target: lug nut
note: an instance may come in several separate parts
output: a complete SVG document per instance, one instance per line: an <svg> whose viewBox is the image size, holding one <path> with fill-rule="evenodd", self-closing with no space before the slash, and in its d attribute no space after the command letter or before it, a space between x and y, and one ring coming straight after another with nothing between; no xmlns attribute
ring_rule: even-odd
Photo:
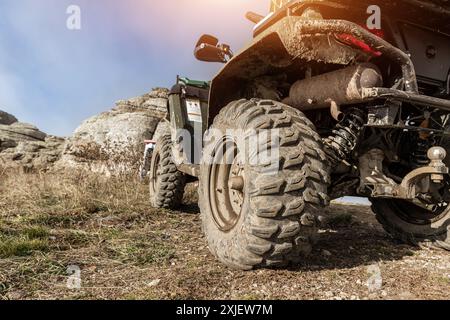
<svg viewBox="0 0 450 320"><path fill-rule="evenodd" d="M244 180L242 176L237 176L229 179L229 187L230 189L242 192L244 188Z"/></svg>

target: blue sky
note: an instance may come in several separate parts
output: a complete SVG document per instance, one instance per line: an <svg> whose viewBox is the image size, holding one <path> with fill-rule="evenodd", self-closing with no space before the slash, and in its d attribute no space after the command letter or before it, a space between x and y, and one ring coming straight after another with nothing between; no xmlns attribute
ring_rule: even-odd
<svg viewBox="0 0 450 320"><path fill-rule="evenodd" d="M114 101L139 95L149 91L153 86L172 86L177 74L199 79L210 79L219 68L219 64L208 64L196 61L192 54L195 43L202 32L216 35L224 42L230 43L236 52L251 38L252 24L244 19L245 11L252 10L261 13L268 13L269 0L0 0L0 109L12 113L22 121L34 124L42 130L51 134L67 136L85 119L113 107ZM82 29L77 31L67 29L66 21L69 16L66 12L69 5L78 5L81 9Z"/></svg>

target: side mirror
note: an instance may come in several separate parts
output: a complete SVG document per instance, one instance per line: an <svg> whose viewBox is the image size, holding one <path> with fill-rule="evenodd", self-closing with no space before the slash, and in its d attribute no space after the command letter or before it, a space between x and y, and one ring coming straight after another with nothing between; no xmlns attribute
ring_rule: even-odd
<svg viewBox="0 0 450 320"><path fill-rule="evenodd" d="M197 59L201 61L226 63L230 59L234 56L231 50L229 45L224 44L220 44L217 38L213 36L209 35L203 35L199 40L197 44L195 49L194 54Z"/></svg>

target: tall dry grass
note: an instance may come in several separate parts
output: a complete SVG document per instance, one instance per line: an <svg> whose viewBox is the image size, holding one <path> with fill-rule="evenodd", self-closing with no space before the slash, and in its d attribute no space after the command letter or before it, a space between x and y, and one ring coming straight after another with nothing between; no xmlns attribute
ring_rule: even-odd
<svg viewBox="0 0 450 320"><path fill-rule="evenodd" d="M68 229L71 237L79 231L92 235L108 231L103 224L114 223L120 228L127 228L137 221L150 220L157 223L160 215L164 211L154 209L150 206L148 184L140 181L137 176L128 174L112 176L106 176L85 171L80 171L44 173L26 173L19 171L10 171L0 170L0 257L19 255L25 255L35 250L44 251L46 247L46 240L52 235L65 233ZM185 207L186 211L195 211L196 191L195 186L189 186L186 193L185 202L192 207ZM81 240L77 238L75 242Z"/></svg>
<svg viewBox="0 0 450 320"><path fill-rule="evenodd" d="M0 300L4 297L8 298L20 292L20 297L37 296L42 289L50 295L49 287L58 286L59 295L74 295L64 285L67 275L67 266L74 264L83 269L83 275L91 274L92 286L98 286L99 275L92 268L103 268L109 270L100 275L101 286L108 287L111 280L109 273L114 273L113 278L125 283L133 270L136 281L141 281L141 268L155 268L167 266L175 256L176 235L183 224L183 217L178 213L155 209L150 206L147 184L142 184L135 175L118 175L109 177L84 171L49 173L29 173L0 170ZM116 272L117 267L126 268L128 273ZM133 288L124 287L122 291L128 291ZM179 239L183 244L185 239Z"/></svg>
<svg viewBox="0 0 450 320"><path fill-rule="evenodd" d="M106 141L101 145L95 142L87 142L81 141L71 145L69 154L77 159L77 164L79 168L83 168L88 171L102 174L106 176L113 176L117 175L128 176L138 172L143 161L144 148L143 141L134 142L129 139L125 142Z"/></svg>
<svg viewBox="0 0 450 320"><path fill-rule="evenodd" d="M83 171L66 172L62 174L54 173L39 173L29 174L18 171L11 173L0 171L0 216L35 214L40 213L58 213L69 212L73 213L80 212L91 213L99 211L105 211L114 212L136 210L148 207L148 192L147 185L143 184L134 175L121 175L108 177Z"/></svg>
<svg viewBox="0 0 450 320"><path fill-rule="evenodd" d="M0 174L0 258L15 256L25 256L37 251L45 252L49 247L49 238L65 232L64 239L56 244L59 246L72 245L83 240L79 236L85 225L94 215L107 216L127 216L134 215L138 216L150 210L147 186L139 182L136 177L129 175L122 175L111 177L80 171L62 173L25 173L20 171L8 172L2 170Z"/></svg>

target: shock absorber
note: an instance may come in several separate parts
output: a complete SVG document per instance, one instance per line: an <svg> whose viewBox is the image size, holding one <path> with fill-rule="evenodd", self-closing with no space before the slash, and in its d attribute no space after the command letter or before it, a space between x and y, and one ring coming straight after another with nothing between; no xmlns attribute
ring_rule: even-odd
<svg viewBox="0 0 450 320"><path fill-rule="evenodd" d="M415 168L423 167L428 165L430 160L427 155L428 151L435 143L435 139L433 135L428 132L418 132L415 136L414 142L416 142L412 144L411 156L410 161L411 161L411 165ZM421 128L430 128L430 115L427 113L425 113L425 119L420 125Z"/></svg>
<svg viewBox="0 0 450 320"><path fill-rule="evenodd" d="M421 167L426 166L428 165L430 161L427 156L428 151L432 146L431 142L428 140L424 140L420 138L417 141L417 145L412 153L412 158L413 166L416 167Z"/></svg>
<svg viewBox="0 0 450 320"><path fill-rule="evenodd" d="M367 122L367 116L365 112L357 108L351 108L346 111L343 120L338 123L332 132L334 134L324 140L325 150L328 157L330 164L333 168L337 167L341 162L348 158L357 145L359 138L364 126Z"/></svg>

